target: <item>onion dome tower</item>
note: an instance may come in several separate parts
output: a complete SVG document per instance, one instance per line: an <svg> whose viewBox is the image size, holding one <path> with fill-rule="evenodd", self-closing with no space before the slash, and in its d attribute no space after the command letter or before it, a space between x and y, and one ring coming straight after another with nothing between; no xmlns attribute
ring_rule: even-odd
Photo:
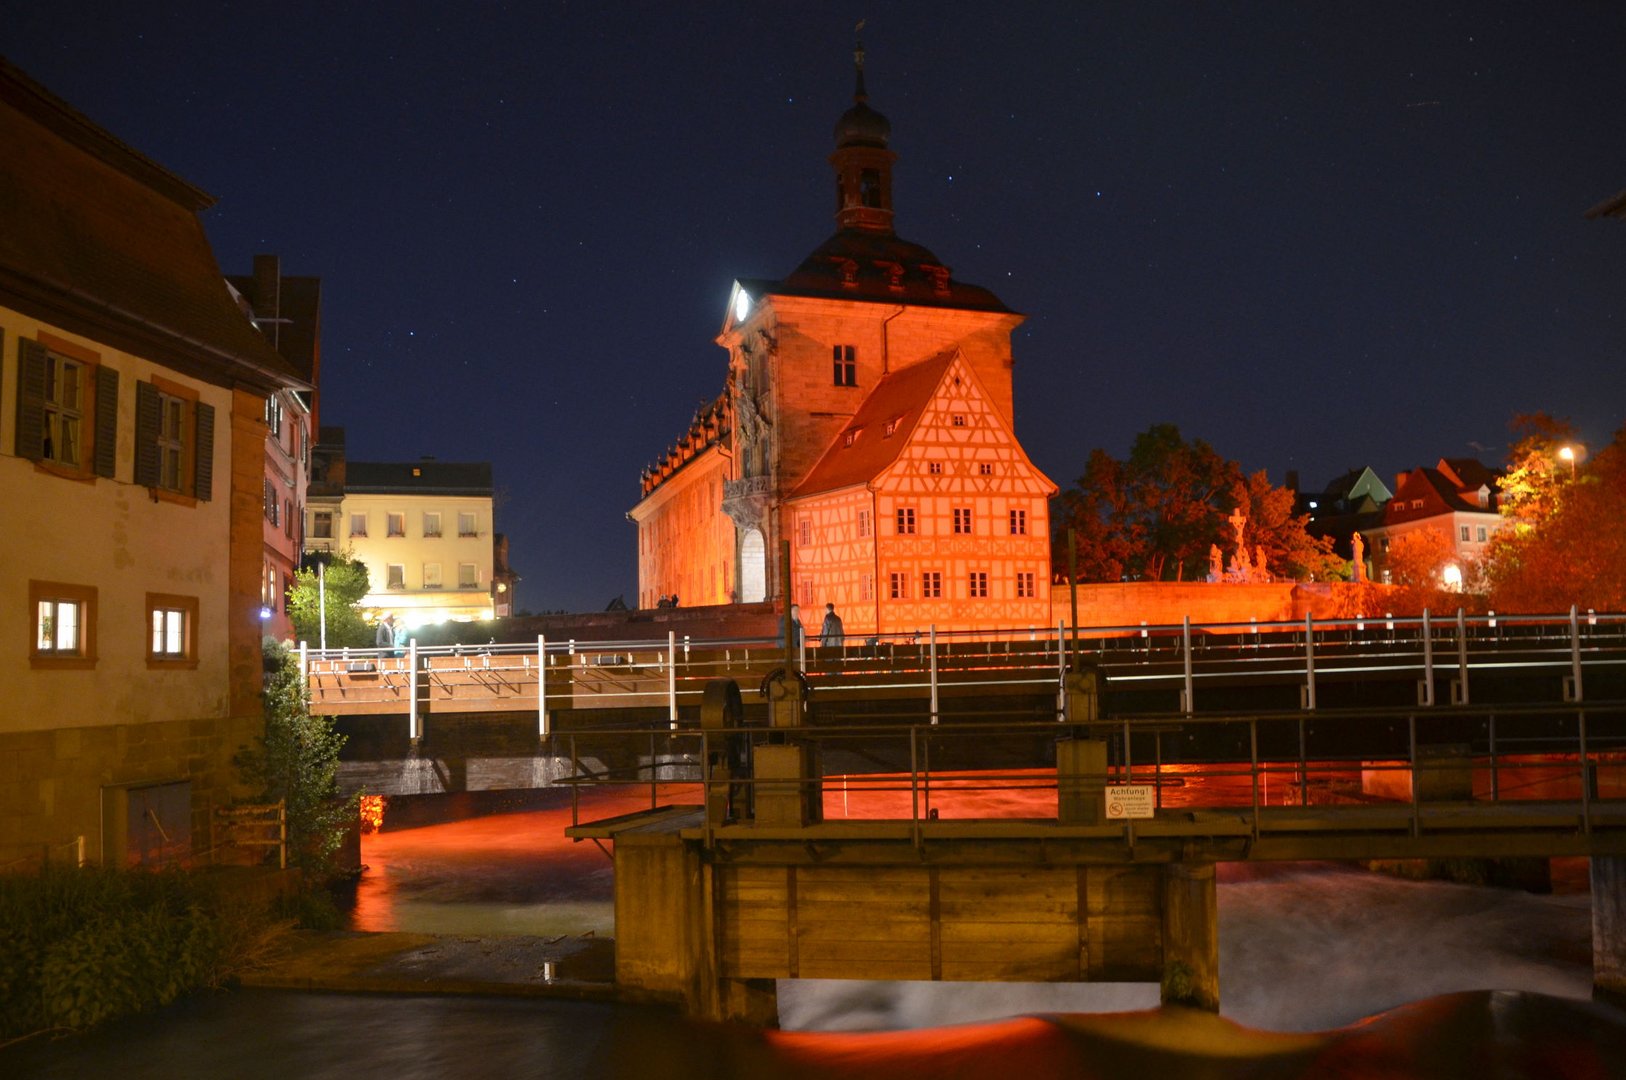
<svg viewBox="0 0 1626 1080"><path fill-rule="evenodd" d="M889 234L893 232L892 165L897 155L888 148L890 124L886 117L870 107L864 81L864 51L860 40L854 51L856 83L853 105L840 118L835 129L836 149L829 159L837 174L837 222L840 229L859 229Z"/></svg>

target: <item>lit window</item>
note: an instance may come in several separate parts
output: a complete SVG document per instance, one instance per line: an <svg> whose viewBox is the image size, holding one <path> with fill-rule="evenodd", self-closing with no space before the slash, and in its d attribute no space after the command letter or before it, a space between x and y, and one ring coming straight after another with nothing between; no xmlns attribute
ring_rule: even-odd
<svg viewBox="0 0 1626 1080"><path fill-rule="evenodd" d="M1030 572L1016 572L1016 597L1021 598L1032 598L1036 595L1035 590L1035 573Z"/></svg>
<svg viewBox="0 0 1626 1080"><path fill-rule="evenodd" d="M148 640L147 658L149 667L195 667L197 662L196 643L196 625L199 605L196 597L149 593L146 597ZM272 570L270 579L274 596L276 575Z"/></svg>
<svg viewBox="0 0 1626 1080"><path fill-rule="evenodd" d="M901 535L912 534L916 533L916 517L914 508L897 508L896 513L896 532Z"/></svg>
<svg viewBox="0 0 1626 1080"><path fill-rule="evenodd" d="M29 581L31 636L30 660L33 667L91 667L96 659L96 612L97 592L96 588L55 582Z"/></svg>
<svg viewBox="0 0 1626 1080"><path fill-rule="evenodd" d="M459 563L459 589L473 589L479 587L479 576L477 564L471 563Z"/></svg>
<svg viewBox="0 0 1626 1080"><path fill-rule="evenodd" d="M922 573L922 581L921 596L925 599L941 598L941 571L927 571Z"/></svg>
<svg viewBox="0 0 1626 1080"><path fill-rule="evenodd" d="M386 512L386 531L388 537L405 537L405 512Z"/></svg>
<svg viewBox="0 0 1626 1080"><path fill-rule="evenodd" d="M1008 512L1009 534L1014 535L1027 535L1027 511L1023 509L1012 509Z"/></svg>
<svg viewBox="0 0 1626 1080"><path fill-rule="evenodd" d="M858 534L860 538L870 536L871 532L871 524L870 511L866 509L858 511Z"/></svg>
<svg viewBox="0 0 1626 1080"><path fill-rule="evenodd" d="M333 539L333 513L329 511L313 511L311 532L312 538Z"/></svg>
<svg viewBox="0 0 1626 1080"><path fill-rule="evenodd" d="M265 414L269 434L273 436L279 436L282 428L283 409L280 401L274 393L267 398Z"/></svg>
<svg viewBox="0 0 1626 1080"><path fill-rule="evenodd" d="M437 563L424 563L423 568L423 589L438 589L442 587L441 565Z"/></svg>
<svg viewBox="0 0 1626 1080"><path fill-rule="evenodd" d="M475 512L460 512L458 516L458 537L468 538L478 536L477 525L477 516Z"/></svg>
<svg viewBox="0 0 1626 1080"><path fill-rule="evenodd" d="M400 590L405 588L403 564L386 564L386 588L394 590Z"/></svg>
<svg viewBox="0 0 1626 1080"><path fill-rule="evenodd" d="M988 574L984 571L974 571L969 573L969 597L974 598L986 598L988 594Z"/></svg>
<svg viewBox="0 0 1626 1080"><path fill-rule="evenodd" d="M834 345L833 352L834 385L848 387L856 386L855 346L850 345Z"/></svg>
<svg viewBox="0 0 1626 1080"><path fill-rule="evenodd" d="M439 512L423 512L423 537L428 538L439 538L441 534L441 516Z"/></svg>
<svg viewBox="0 0 1626 1080"><path fill-rule="evenodd" d="M970 534L972 530L972 508L953 508L953 522L952 531L956 534Z"/></svg>
<svg viewBox="0 0 1626 1080"><path fill-rule="evenodd" d="M366 513L351 513L349 532L352 537L364 537L368 536L367 519Z"/></svg>
<svg viewBox="0 0 1626 1080"><path fill-rule="evenodd" d="M891 572L889 576L889 598L895 600L907 599L906 575L900 572Z"/></svg>

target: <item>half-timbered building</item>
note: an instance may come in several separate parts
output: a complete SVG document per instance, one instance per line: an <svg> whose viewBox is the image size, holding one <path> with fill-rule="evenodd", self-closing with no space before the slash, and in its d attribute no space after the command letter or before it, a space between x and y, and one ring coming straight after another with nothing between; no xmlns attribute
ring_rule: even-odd
<svg viewBox="0 0 1626 1080"><path fill-rule="evenodd" d="M717 342L730 354L722 395L642 479L642 498L629 514L639 531L640 604L678 593L684 604L779 600L786 573L810 633L816 633L826 603L835 603L849 636L1048 625L1049 615L1048 499L1057 488L1025 457L1013 429L1011 333L1024 319L988 290L957 280L936 254L894 232L889 122L868 105L859 51L855 100L836 125L836 232L783 280L741 279L735 283ZM781 540L789 542L790 566L780 565Z"/></svg>

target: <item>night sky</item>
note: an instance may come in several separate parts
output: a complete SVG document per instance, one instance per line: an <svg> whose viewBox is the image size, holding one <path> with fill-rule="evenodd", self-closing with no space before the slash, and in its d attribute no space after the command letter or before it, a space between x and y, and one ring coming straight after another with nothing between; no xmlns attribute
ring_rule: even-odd
<svg viewBox="0 0 1626 1080"><path fill-rule="evenodd" d="M1626 9L1618 4L1305 3L1237 6L1176 3L329 4L57 3L15 4L5 20L0 52L101 125L220 200L204 219L224 272L246 273L255 252L280 254L285 273L323 278L323 422L345 426L353 460L491 460L523 609L595 610L636 592L635 532L623 515L638 499L638 478L723 386L727 353L713 344L734 277L782 277L833 231L832 126L850 101L852 25L863 14L870 103L892 120L898 231L1029 317L1014 341L1017 432L1035 463L1065 488L1096 446L1122 457L1136 433L1165 420L1279 483L1295 468L1307 488L1368 463L1384 477L1449 454L1500 462L1513 413L1540 409L1571 418L1595 447L1626 421L1626 223L1584 220L1586 209L1626 187Z"/></svg>

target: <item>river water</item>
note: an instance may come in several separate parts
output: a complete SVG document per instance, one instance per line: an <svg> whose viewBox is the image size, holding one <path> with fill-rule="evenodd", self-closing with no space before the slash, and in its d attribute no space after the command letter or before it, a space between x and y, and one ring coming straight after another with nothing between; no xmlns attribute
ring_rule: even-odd
<svg viewBox="0 0 1626 1080"><path fill-rule="evenodd" d="M1590 907L1583 862L1561 866L1554 895L1396 879L1332 865L1224 866L1218 884L1222 1020L1124 1012L1156 1008L1155 985L1060 986L782 981L781 1021L798 1034L753 1033L685 1021L661 1010L575 1002L242 991L199 997L74 1040L32 1042L0 1052L0 1075L52 1077L389 1077L764 1076L942 1076L1077 1075L1312 1076L1339 1075L1626 1076L1626 1015L1590 1002ZM452 934L613 935L611 862L593 844L562 841L567 805L383 832L364 839L365 863L352 917L354 928ZM996 1020L1020 1015L1123 1012L1123 1016ZM585 818L636 808L632 799L595 805ZM893 1036L841 1034L856 1029L896 1029Z"/></svg>

